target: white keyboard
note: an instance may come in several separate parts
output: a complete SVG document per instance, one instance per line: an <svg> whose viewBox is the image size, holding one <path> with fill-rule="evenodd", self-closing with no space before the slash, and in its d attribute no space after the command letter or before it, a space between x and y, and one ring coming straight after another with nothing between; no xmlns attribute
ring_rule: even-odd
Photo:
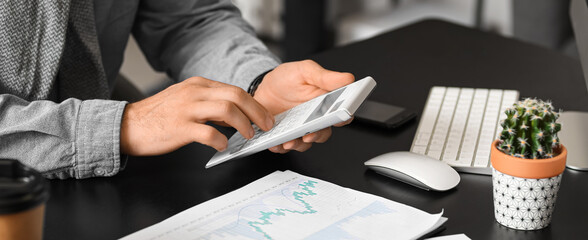
<svg viewBox="0 0 588 240"><path fill-rule="evenodd" d="M490 156L491 144L498 136L502 130L499 121L507 117L503 111L518 100L519 92L514 90L482 89L447 87L436 86L431 89L410 151L428 156L445 162L460 172L473 173L491 175Z"/></svg>

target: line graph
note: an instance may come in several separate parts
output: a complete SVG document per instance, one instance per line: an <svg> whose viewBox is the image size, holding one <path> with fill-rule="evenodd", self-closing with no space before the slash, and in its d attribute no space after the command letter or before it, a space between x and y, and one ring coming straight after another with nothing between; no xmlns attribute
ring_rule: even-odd
<svg viewBox="0 0 588 240"><path fill-rule="evenodd" d="M267 233L262 230L261 226L271 224L270 220L272 216L285 216L286 213L305 214L312 214L317 212L308 202L304 201L304 196L311 196L317 194L309 188L315 188L315 184L318 183L310 180L298 185L302 188L302 192L293 192L294 199L302 204L306 210L302 211L293 210L282 208L275 209L275 211L269 212L260 212L261 216L258 221L250 221L248 224L258 232L262 233L266 239L273 239Z"/></svg>
<svg viewBox="0 0 588 240"><path fill-rule="evenodd" d="M376 196L346 188L327 182L288 171L283 172L277 171L232 192L193 207L150 227L125 237L124 240L197 239L219 240L226 239L236 240L250 239L387 239L393 236L397 239L413 239L428 231L437 224L442 224L441 214L432 215L414 208Z"/></svg>

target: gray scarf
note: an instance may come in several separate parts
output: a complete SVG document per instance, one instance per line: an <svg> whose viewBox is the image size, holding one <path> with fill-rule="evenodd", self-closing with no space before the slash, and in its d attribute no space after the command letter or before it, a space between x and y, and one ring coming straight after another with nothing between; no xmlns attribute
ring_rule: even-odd
<svg viewBox="0 0 588 240"><path fill-rule="evenodd" d="M104 71L102 65L95 27L92 0L1 0L0 5L0 94L6 93L15 95L30 101L43 99L56 100L62 100L72 97L81 99L108 98L109 92Z"/></svg>

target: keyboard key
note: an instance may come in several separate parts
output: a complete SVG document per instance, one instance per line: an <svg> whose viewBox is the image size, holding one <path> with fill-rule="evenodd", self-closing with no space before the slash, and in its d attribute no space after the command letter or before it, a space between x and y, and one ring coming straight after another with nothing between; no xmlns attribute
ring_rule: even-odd
<svg viewBox="0 0 588 240"><path fill-rule="evenodd" d="M489 167L489 157L476 157L475 161L473 165L475 167Z"/></svg>
<svg viewBox="0 0 588 240"><path fill-rule="evenodd" d="M417 153L420 154L425 155L427 147L425 146L413 146L413 149L412 147L411 152Z"/></svg>
<svg viewBox="0 0 588 240"><path fill-rule="evenodd" d="M435 159L440 159L441 153L442 153L441 150L436 150L432 151L430 149L427 153L427 156L429 156Z"/></svg>
<svg viewBox="0 0 588 240"><path fill-rule="evenodd" d="M443 161L452 166L459 167L470 167L472 162L471 158L462 158L464 159L450 160L445 160Z"/></svg>

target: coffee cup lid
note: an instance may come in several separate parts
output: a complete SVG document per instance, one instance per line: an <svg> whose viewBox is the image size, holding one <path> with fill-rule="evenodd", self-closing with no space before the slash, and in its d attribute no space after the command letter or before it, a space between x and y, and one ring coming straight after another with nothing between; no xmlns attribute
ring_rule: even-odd
<svg viewBox="0 0 588 240"><path fill-rule="evenodd" d="M46 202L49 197L49 185L43 176L38 172L32 168L28 167L16 160L10 159L0 159L0 214L7 214L14 213L30 209Z"/></svg>

